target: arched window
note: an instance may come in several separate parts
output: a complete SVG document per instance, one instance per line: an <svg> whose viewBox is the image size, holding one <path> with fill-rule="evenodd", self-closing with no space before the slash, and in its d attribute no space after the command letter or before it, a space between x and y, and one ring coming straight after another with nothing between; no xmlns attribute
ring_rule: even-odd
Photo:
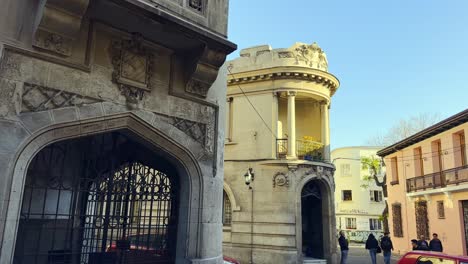
<svg viewBox="0 0 468 264"><path fill-rule="evenodd" d="M232 215L231 202L226 192L226 191L223 190L223 212L222 217L223 226L230 226L231 224Z"/></svg>

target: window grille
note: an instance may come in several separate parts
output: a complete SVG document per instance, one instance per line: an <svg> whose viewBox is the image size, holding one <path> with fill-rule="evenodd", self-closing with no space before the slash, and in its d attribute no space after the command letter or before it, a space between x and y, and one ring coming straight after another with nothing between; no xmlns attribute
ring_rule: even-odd
<svg viewBox="0 0 468 264"><path fill-rule="evenodd" d="M429 238L429 222L427 208L427 201L417 201L415 204L416 224L417 233L417 237L420 238L424 234L425 238Z"/></svg>
<svg viewBox="0 0 468 264"><path fill-rule="evenodd" d="M444 219L445 217L445 213L444 202L442 201L437 201L437 208L438 218L440 219Z"/></svg>
<svg viewBox="0 0 468 264"><path fill-rule="evenodd" d="M224 190L223 192L223 226L229 226L231 225L232 215L231 202L226 192Z"/></svg>
<svg viewBox="0 0 468 264"><path fill-rule="evenodd" d="M396 237L403 237L403 230L402 219L401 208L401 204L393 204L392 206L392 210L393 230L393 236Z"/></svg>

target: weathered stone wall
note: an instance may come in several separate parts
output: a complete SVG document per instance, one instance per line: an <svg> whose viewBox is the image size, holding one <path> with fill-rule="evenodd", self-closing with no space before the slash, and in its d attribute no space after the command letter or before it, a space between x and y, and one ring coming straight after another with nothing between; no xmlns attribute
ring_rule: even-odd
<svg viewBox="0 0 468 264"><path fill-rule="evenodd" d="M177 263L222 263L221 200L222 201L224 129L224 112L224 103L226 95L226 68L221 68L218 77L206 93L197 94L198 90L187 92L187 83L193 63L182 53L146 39L95 21L84 19L81 25L78 38L67 46L67 54L62 53L65 47L49 38L47 49L32 48L32 39L38 7L35 0L6 1L7 8L0 10L0 229L0 263L10 263L14 246L22 194L24 173L30 160L42 147L54 141L120 129L129 129L143 137L148 143L169 153L186 170L187 184L186 195L191 197L181 207L182 214L180 220L183 228L179 234L179 241L188 241L178 253ZM222 22L218 31L226 33ZM211 72L216 77L217 70L215 66ZM228 2L221 1L219 9Z"/></svg>

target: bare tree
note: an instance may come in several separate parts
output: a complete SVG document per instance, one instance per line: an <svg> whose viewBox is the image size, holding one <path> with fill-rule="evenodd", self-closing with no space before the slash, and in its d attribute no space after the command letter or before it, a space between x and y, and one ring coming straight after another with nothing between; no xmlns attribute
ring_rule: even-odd
<svg viewBox="0 0 468 264"><path fill-rule="evenodd" d="M367 142L368 145L381 146L387 146L391 145L416 133L434 124L441 120L440 114L421 113L420 115L412 116L406 119L401 119L384 134L378 134L369 139Z"/></svg>

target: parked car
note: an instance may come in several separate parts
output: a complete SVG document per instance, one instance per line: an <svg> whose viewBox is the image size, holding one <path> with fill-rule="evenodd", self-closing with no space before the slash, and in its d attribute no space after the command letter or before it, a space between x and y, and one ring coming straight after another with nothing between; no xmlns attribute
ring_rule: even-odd
<svg viewBox="0 0 468 264"><path fill-rule="evenodd" d="M223 256L224 264L240 264L240 262L232 258L225 256Z"/></svg>
<svg viewBox="0 0 468 264"><path fill-rule="evenodd" d="M411 251L407 253L399 260L398 264L468 264L468 256L456 256L444 254L444 253L428 251Z"/></svg>

